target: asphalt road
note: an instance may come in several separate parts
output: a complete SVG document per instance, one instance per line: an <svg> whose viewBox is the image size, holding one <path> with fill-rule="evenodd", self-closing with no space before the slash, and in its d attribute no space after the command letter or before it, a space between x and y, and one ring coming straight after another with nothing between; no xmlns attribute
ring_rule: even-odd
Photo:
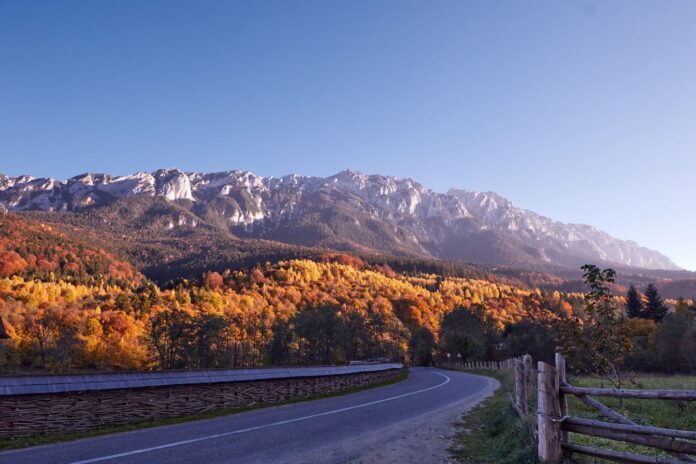
<svg viewBox="0 0 696 464"><path fill-rule="evenodd" d="M441 411L470 406L491 393L497 386L495 380L463 373L426 368L413 368L409 379L396 384L342 396L263 409L217 418L97 437L0 453L0 464L80 464L103 463L132 464L136 463L179 464L201 463L206 464L289 463L342 463L360 460L362 455L381 446L387 446L393 431L417 426L424 419Z"/></svg>

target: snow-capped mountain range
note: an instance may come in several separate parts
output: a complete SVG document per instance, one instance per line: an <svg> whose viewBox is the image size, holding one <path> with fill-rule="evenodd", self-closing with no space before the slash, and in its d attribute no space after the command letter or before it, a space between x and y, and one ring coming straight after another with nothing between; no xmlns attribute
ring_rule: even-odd
<svg viewBox="0 0 696 464"><path fill-rule="evenodd" d="M0 175L0 211L21 212L29 211L82 212L135 198L148 197L167 200L184 208L192 218L170 217L169 227L194 227L205 224L224 229L241 238L262 238L284 242L349 250L422 256L501 265L549 264L574 267L587 262L598 262L649 269L679 269L668 257L630 241L619 240L588 225L564 224L520 208L496 194L453 189L444 194L435 192L412 180L379 175L368 175L348 170L326 178L291 175L279 178L258 176L245 170L214 173L189 173L174 169L163 169L151 173L141 172L126 176L114 176L107 174L83 174L64 181L26 176L10 177Z"/></svg>

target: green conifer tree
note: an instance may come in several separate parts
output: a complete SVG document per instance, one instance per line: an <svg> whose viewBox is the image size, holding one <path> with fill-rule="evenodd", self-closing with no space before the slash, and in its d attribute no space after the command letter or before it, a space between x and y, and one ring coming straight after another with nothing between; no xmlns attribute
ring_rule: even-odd
<svg viewBox="0 0 696 464"><path fill-rule="evenodd" d="M642 317L644 309L642 299L635 287L631 285L628 290L627 295L627 299L625 307L627 316L630 318L635 318Z"/></svg>
<svg viewBox="0 0 696 464"><path fill-rule="evenodd" d="M657 322L661 321L667 313L668 309L657 289L651 282L645 289L644 293L646 300L645 311L644 309L645 318L651 319Z"/></svg>

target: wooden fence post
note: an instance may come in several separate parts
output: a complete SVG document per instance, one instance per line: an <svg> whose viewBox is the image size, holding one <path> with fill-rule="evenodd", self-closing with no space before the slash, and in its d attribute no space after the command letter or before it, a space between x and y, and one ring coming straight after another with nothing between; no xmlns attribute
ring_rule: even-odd
<svg viewBox="0 0 696 464"><path fill-rule="evenodd" d="M538 364L538 376L537 380L538 404L537 418L538 432L538 456L541 462L547 464L560 464L561 460L561 434L559 392L559 383L558 374L555 367L540 361Z"/></svg>
<svg viewBox="0 0 696 464"><path fill-rule="evenodd" d="M524 377L524 367L522 361L519 359L515 359L515 369L514 373L515 381L515 403L516 407L520 414L524 414L526 406L524 401L525 393L524 391L526 384Z"/></svg>
<svg viewBox="0 0 696 464"><path fill-rule="evenodd" d="M561 353L555 353L555 360L556 368L558 375L559 385L567 382L566 373L566 364L565 359ZM559 391L559 404L560 410L559 410L561 418L568 416L568 407L567 398L565 394ZM564 443L570 443L568 431L562 431L561 436L561 441Z"/></svg>
<svg viewBox="0 0 696 464"><path fill-rule="evenodd" d="M526 354L523 358L524 380L525 384L524 395L524 408L523 412L526 413L530 412L529 398L532 391L534 379L533 378L533 363L531 355Z"/></svg>

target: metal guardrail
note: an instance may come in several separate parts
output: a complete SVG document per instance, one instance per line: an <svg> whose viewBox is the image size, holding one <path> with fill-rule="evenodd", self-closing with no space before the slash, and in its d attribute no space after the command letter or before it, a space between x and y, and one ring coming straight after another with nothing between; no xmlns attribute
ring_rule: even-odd
<svg viewBox="0 0 696 464"><path fill-rule="evenodd" d="M224 383L290 378L335 376L398 369L404 366L400 363L384 363L382 364L359 364L340 366L308 367L292 367L253 369L210 370L198 371L121 373L74 375L55 375L0 377L0 396L57 393L151 387L158 387L178 385Z"/></svg>

